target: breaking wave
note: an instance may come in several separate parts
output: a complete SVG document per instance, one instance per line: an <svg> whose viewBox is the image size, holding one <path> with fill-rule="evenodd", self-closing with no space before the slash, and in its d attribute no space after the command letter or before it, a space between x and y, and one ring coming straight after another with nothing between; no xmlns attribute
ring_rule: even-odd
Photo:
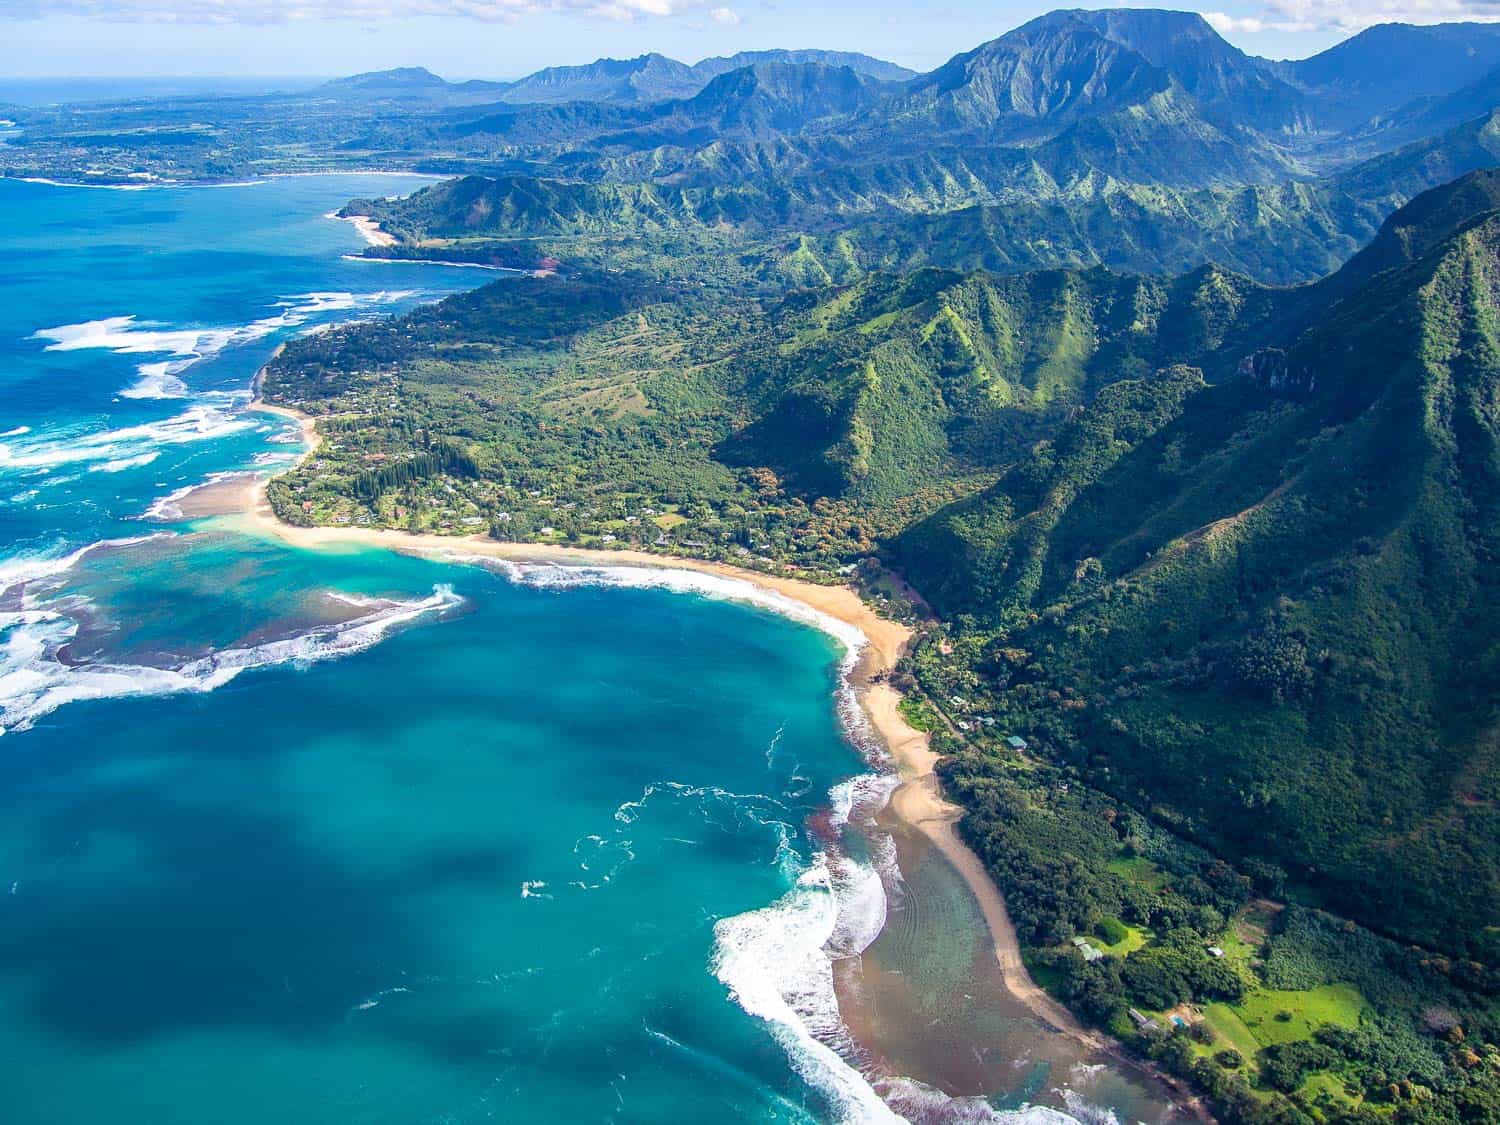
<svg viewBox="0 0 1500 1125"><path fill-rule="evenodd" d="M227 327L176 328L152 321L143 321L130 314L37 330L31 338L44 342L46 351L108 350L114 354L168 356L167 360L139 364L135 383L119 392L123 397L142 399L186 398L190 391L180 376L190 367L231 347L255 342L282 330L300 327L317 318L386 305L420 295L419 290L382 290L365 293L334 291L311 292L280 300L274 306L279 312L244 325Z"/></svg>
<svg viewBox="0 0 1500 1125"><path fill-rule="evenodd" d="M60 651L77 636L78 622L50 608L24 608L0 614L0 733L23 730L64 705L80 701L213 691L247 670L285 664L309 664L348 655L371 647L400 625L457 606L462 600L447 585L438 585L427 598L392 602L355 619L263 644L221 650L174 667L103 663L71 664L60 658ZM32 566L32 576L60 572L92 548Z"/></svg>
<svg viewBox="0 0 1500 1125"><path fill-rule="evenodd" d="M843 1122L898 1122L902 1120L839 1049L849 1043L834 991L833 962L826 949L838 930L840 912L833 877L825 855L819 855L778 903L719 921L715 926L715 944L711 965L714 975L728 988L731 998L748 1013L764 1020L803 1080L823 1094Z"/></svg>
<svg viewBox="0 0 1500 1125"><path fill-rule="evenodd" d="M169 536L169 532L159 532L150 535L99 541L66 553L53 552L22 555L0 560L0 598L32 583L65 573L70 570L89 553L102 549L127 547Z"/></svg>
<svg viewBox="0 0 1500 1125"><path fill-rule="evenodd" d="M64 465L114 464L113 472L130 466L123 463L146 464L145 457L159 455L163 446L210 441L259 426L260 422L235 410L233 406L247 396L223 396L224 403L199 402L168 418L109 430L67 434L48 433L24 435L21 439L0 443L0 471L45 472Z"/></svg>
<svg viewBox="0 0 1500 1125"><path fill-rule="evenodd" d="M954 1097L909 1078L895 1078L880 1081L880 1088L889 1105L909 1122L939 1122L943 1125L1081 1125L1093 1119L1081 1119L1061 1110L1043 1106L1032 1106L1011 1110L999 1110L981 1097Z"/></svg>

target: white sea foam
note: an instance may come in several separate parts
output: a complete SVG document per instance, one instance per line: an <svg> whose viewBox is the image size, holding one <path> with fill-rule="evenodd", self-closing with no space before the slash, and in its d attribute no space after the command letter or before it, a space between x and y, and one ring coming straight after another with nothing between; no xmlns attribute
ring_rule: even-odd
<svg viewBox="0 0 1500 1125"><path fill-rule="evenodd" d="M1012 1110L999 1110L980 1097L954 1097L911 1079L899 1077L880 1081L881 1090L888 1103L907 1119L919 1121L940 1121L948 1125L1082 1125L1080 1119L1058 1109L1042 1106L1033 1106Z"/></svg>
<svg viewBox="0 0 1500 1125"><path fill-rule="evenodd" d="M245 181L205 182L194 182L171 179L159 179L147 182L117 183L102 183L61 181L43 177L21 177L18 182L69 189L74 188L131 192L174 189L237 188L258 186L268 181L264 179Z"/></svg>
<svg viewBox="0 0 1500 1125"><path fill-rule="evenodd" d="M179 502L188 496L203 489L236 480L249 480L259 478L262 473L249 469L237 469L210 473L203 481L180 487L155 499L138 519L147 521L170 522L182 519L185 514Z"/></svg>
<svg viewBox="0 0 1500 1125"><path fill-rule="evenodd" d="M52 577L70 571L83 557L96 550L132 546L166 536L167 531L150 535L99 541L66 553L52 552L19 555L8 559L0 559L0 594L6 594L14 587Z"/></svg>
<svg viewBox="0 0 1500 1125"><path fill-rule="evenodd" d="M141 467L152 463L160 456L160 452L152 451L133 456L107 461L90 467L89 472L118 473L132 468Z"/></svg>
<svg viewBox="0 0 1500 1125"><path fill-rule="evenodd" d="M172 358L138 365L136 383L120 392L123 397L143 399L180 398L189 394L181 375L194 364L220 354L225 348L251 343L286 329L297 328L320 316L386 305L420 295L418 290L382 290L371 292L317 291L286 298L275 303L276 313L244 325L209 327L174 327L125 315L40 329L31 338L45 342L47 351L107 350L120 355L158 355Z"/></svg>
<svg viewBox="0 0 1500 1125"><path fill-rule="evenodd" d="M1073 1117L1062 1117L1067 1121L1076 1121L1085 1125L1121 1125L1119 1118L1112 1110L1091 1103L1084 1095L1073 1089L1065 1087L1061 1092L1064 1101Z"/></svg>
<svg viewBox="0 0 1500 1125"><path fill-rule="evenodd" d="M904 894L904 878L899 867L895 842L891 835L877 824L875 818L886 806L901 780L892 773L858 775L838 784L830 791L831 807L830 823L836 831L848 825L856 826L869 851L869 864L880 880L883 892L881 926L889 906L887 900L893 898L900 900Z"/></svg>
<svg viewBox="0 0 1500 1125"><path fill-rule="evenodd" d="M162 399L186 397L189 392L186 384L178 376L177 372L184 369L169 361L139 365L137 370L140 377L134 385L120 392L121 397L136 399Z"/></svg>
<svg viewBox="0 0 1500 1125"><path fill-rule="evenodd" d="M22 425L1 433L0 438L5 438L21 436L30 432L31 426Z"/></svg>
<svg viewBox="0 0 1500 1125"><path fill-rule="evenodd" d="M145 191L155 187L159 188L181 186L174 181L162 181L152 184L141 183L125 184L108 183L66 182L43 177L19 177L19 182L37 185L65 188L77 188L99 190L130 191Z"/></svg>
<svg viewBox="0 0 1500 1125"><path fill-rule="evenodd" d="M156 421L104 431L54 434L40 433L0 445L0 472L49 470L64 465L122 461L160 452L160 447L214 440L253 428L257 423L234 410L208 401L192 404L176 415Z"/></svg>
<svg viewBox="0 0 1500 1125"><path fill-rule="evenodd" d="M721 920L716 925L712 969L736 1002L750 1014L764 1020L802 1078L825 1095L842 1122L896 1122L901 1121L870 1084L831 1044L847 1040L834 991L833 964L825 950L838 927L839 913L833 875L821 854L782 898L771 906Z"/></svg>
<svg viewBox="0 0 1500 1125"><path fill-rule="evenodd" d="M435 259L400 258L377 256L367 256L359 254L342 255L343 260L357 262L406 265L422 265L481 270L521 275L530 274L532 271L527 270L475 262L451 261Z"/></svg>
<svg viewBox="0 0 1500 1125"><path fill-rule="evenodd" d="M201 484L191 484L179 488L154 500L148 507L141 519L166 522L182 519L183 512L178 502L198 489Z"/></svg>
<svg viewBox="0 0 1500 1125"><path fill-rule="evenodd" d="M856 627L791 598L742 579L691 570L648 566L555 564L499 560L489 557L458 554L454 556L499 571L518 584L543 589L564 589L591 586L656 589L755 605L814 627L835 638L845 649L845 667L852 668L867 642L863 633Z"/></svg>
<svg viewBox="0 0 1500 1125"><path fill-rule="evenodd" d="M50 610L27 610L0 614L0 731L27 729L40 718L69 703L87 700L213 691L246 670L282 664L308 664L347 655L371 647L398 626L452 607L462 601L450 587L439 585L428 598L392 603L386 608L341 624L317 629L292 637L258 645L219 651L172 669L123 664L92 664L69 666L56 659L57 650L76 636L77 622Z"/></svg>

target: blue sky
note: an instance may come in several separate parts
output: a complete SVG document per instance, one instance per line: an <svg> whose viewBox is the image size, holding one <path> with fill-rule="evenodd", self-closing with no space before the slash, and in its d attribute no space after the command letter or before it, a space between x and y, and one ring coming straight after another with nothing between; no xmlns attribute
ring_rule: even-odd
<svg viewBox="0 0 1500 1125"><path fill-rule="evenodd" d="M331 75L418 64L452 78L511 78L548 65L583 62L602 56L627 57L654 50L687 61L746 49L811 46L862 51L926 70L1057 5L1023 0L940 0L930 3L895 0L837 0L809 3L792 0L0 0L0 73L9 78L52 76L179 75ZM1249 51L1280 58L1309 55L1370 24L1395 20L1423 23L1467 19L1500 19L1500 0L1210 0L1182 6L1203 12L1231 41Z"/></svg>

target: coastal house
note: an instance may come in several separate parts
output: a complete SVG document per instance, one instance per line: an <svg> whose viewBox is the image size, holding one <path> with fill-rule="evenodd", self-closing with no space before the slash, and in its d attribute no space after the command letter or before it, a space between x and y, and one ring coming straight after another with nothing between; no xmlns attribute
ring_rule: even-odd
<svg viewBox="0 0 1500 1125"><path fill-rule="evenodd" d="M1148 1033L1160 1030L1158 1022L1132 1006L1127 1012L1130 1018L1141 1032Z"/></svg>
<svg viewBox="0 0 1500 1125"><path fill-rule="evenodd" d="M1018 752L1024 752L1028 747L1027 741L1022 737L1015 735L1011 735L1006 737L1005 741L1010 748Z"/></svg>
<svg viewBox="0 0 1500 1125"><path fill-rule="evenodd" d="M1086 962L1095 962L1103 959L1105 954L1094 946L1085 938L1079 936L1072 939L1072 943L1079 951Z"/></svg>
<svg viewBox="0 0 1500 1125"><path fill-rule="evenodd" d="M1207 951L1213 958L1223 958L1225 955L1225 951L1220 947L1215 945L1207 946Z"/></svg>

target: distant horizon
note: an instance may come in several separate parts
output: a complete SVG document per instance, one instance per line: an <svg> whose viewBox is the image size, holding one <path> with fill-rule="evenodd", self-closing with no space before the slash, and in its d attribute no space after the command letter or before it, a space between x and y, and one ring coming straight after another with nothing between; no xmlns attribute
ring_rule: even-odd
<svg viewBox="0 0 1500 1125"><path fill-rule="evenodd" d="M237 12L235 0L214 6L213 19L201 11L203 0L92 0L86 16L82 0L55 0L42 15L34 0L0 0L0 24L6 32L0 63L6 85L27 81L313 81L405 67L424 67L450 80L510 81L549 67L585 65L600 58L628 59L655 52L687 63L755 50L814 49L858 52L926 73L959 54L1064 6L1012 0L973 11L966 4L922 5L856 4L842 0L787 12L765 0L725 8L677 0L620 0L605 7L574 0L546 0L519 14L502 3L465 5L463 10L491 8L511 13L503 18L475 19L435 4L390 0L379 17L344 15L343 0L321 0L288 10L277 0ZM1438 0L1408 11L1396 0L1233 0L1210 7L1161 7L1201 15L1227 41L1249 54L1271 59L1308 58L1379 23L1493 22L1496 12L1483 0ZM74 69L57 70L62 59Z"/></svg>
<svg viewBox="0 0 1500 1125"><path fill-rule="evenodd" d="M990 35L954 50L935 64L918 67L897 57L840 45L754 46L693 56L674 55L664 50L648 50L629 53L596 55L571 61L551 62L511 73L446 71L440 61L398 63L353 69L318 72L215 72L43 73L0 76L0 102L8 88L68 83L113 85L189 83L247 87L256 86L269 93L281 88L307 87L358 75L403 70L424 70L452 84L473 81L502 83L514 82L545 69L586 66L603 61L623 62L655 54L689 65L738 54L772 51L823 51L863 54L925 74L973 48L1022 27L1029 19L994 35ZM1323 52L1363 32L1366 28L1337 37L1333 41L1298 55L1260 56L1275 61L1305 58ZM1251 55L1257 54L1220 32L1225 41ZM1490 22L1460 19L1442 22L1455 24ZM1069 10L1073 5L1060 5L1047 11ZM1188 9L1164 8L1159 10L1184 11ZM1392 21L1388 24L1405 24L1409 21Z"/></svg>

